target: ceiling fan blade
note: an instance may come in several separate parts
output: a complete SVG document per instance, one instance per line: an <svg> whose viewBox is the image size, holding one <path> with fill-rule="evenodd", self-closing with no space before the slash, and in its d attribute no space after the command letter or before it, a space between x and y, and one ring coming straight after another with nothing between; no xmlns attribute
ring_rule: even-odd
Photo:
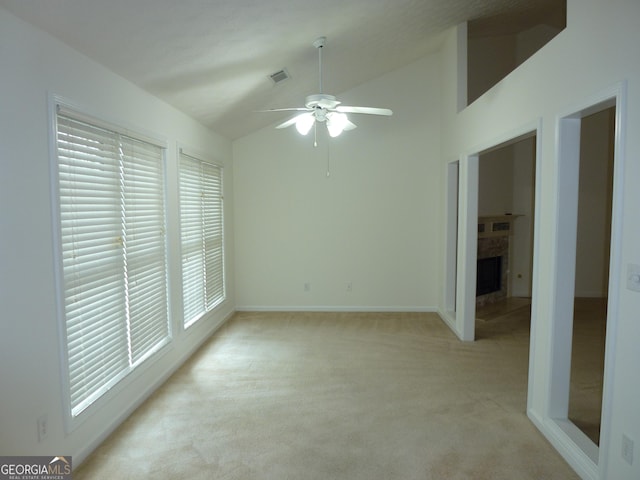
<svg viewBox="0 0 640 480"><path fill-rule="evenodd" d="M339 105L334 109L339 112L346 113L367 114L376 115L391 116L393 112L389 109L383 108L367 107L349 106L345 106Z"/></svg>
<svg viewBox="0 0 640 480"><path fill-rule="evenodd" d="M304 107L290 107L288 108L271 109L263 110L258 110L255 112L260 113L276 112L291 111L311 111L311 109Z"/></svg>
<svg viewBox="0 0 640 480"><path fill-rule="evenodd" d="M350 120L346 120L346 122L344 128L345 131L353 130L353 129L357 128L357 125L356 125L352 122Z"/></svg>
<svg viewBox="0 0 640 480"><path fill-rule="evenodd" d="M280 129L288 127L296 123L300 117L302 117L314 114L311 112L306 112L301 114L295 115L284 122L280 124L275 127L276 129Z"/></svg>

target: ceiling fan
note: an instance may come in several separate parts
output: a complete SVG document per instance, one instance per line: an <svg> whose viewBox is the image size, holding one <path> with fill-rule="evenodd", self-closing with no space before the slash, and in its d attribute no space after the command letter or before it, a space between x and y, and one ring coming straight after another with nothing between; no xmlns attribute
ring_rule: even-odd
<svg viewBox="0 0 640 480"><path fill-rule="evenodd" d="M319 93L306 96L304 107L295 107L265 110L265 112L293 111L302 112L276 126L278 130L295 124L297 131L303 135L307 135L313 126L317 128L318 123L325 123L330 136L335 137L339 135L344 131L355 129L356 125L347 118L347 113L392 116L391 109L370 107L345 106L332 95L323 93L322 86L322 50L326 43L326 37L320 37L313 42L313 46L318 49L319 61Z"/></svg>

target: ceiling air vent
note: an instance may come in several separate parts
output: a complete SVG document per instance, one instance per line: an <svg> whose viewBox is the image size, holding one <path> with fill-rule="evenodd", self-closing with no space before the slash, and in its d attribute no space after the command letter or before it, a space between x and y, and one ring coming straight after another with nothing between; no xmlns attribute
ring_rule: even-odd
<svg viewBox="0 0 640 480"><path fill-rule="evenodd" d="M285 70L287 69L283 69L281 70L276 72L269 75L269 78L275 83L273 84L278 84L290 78L289 73Z"/></svg>

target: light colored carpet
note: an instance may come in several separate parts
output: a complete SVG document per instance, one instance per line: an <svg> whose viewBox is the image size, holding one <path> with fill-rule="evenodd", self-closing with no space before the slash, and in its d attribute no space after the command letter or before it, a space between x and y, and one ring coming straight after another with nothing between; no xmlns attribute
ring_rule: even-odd
<svg viewBox="0 0 640 480"><path fill-rule="evenodd" d="M74 472L74 479L152 478L225 479L338 479L353 480L430 479L545 480L578 478L525 416L528 343L520 328L496 320L479 325L480 339L473 343L460 343L435 314L239 313Z"/></svg>
<svg viewBox="0 0 640 480"><path fill-rule="evenodd" d="M589 437L595 444L599 444L602 402L603 389L607 306L607 300L603 298L576 298L574 305L574 317L572 343L571 374L569 406L569 419Z"/></svg>
<svg viewBox="0 0 640 480"><path fill-rule="evenodd" d="M569 419L579 428L597 445L599 442L602 404L604 368L607 298L576 298L574 304L574 317L572 343L571 372L569 406ZM518 338L518 342L529 342L530 308L530 299L513 297L505 300L484 306L477 310L476 337L480 339L485 338L493 338L496 342L502 333L509 332L513 339Z"/></svg>

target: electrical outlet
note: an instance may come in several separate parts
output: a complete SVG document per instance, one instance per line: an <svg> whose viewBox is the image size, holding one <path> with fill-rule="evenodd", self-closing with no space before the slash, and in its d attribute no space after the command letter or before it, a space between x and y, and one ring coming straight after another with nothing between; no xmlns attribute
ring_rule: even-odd
<svg viewBox="0 0 640 480"><path fill-rule="evenodd" d="M634 448L634 441L627 436L628 435L622 434L622 457L625 461L631 465L633 464Z"/></svg>
<svg viewBox="0 0 640 480"><path fill-rule="evenodd" d="M37 430L38 442L43 442L47 438L48 434L48 419L46 414L38 417L37 422Z"/></svg>
<svg viewBox="0 0 640 480"><path fill-rule="evenodd" d="M627 269L627 289L640 292L640 266L633 264L628 264Z"/></svg>
<svg viewBox="0 0 640 480"><path fill-rule="evenodd" d="M352 282L348 282L346 286L346 291L348 292L352 292L352 286L353 288Z"/></svg>
<svg viewBox="0 0 640 480"><path fill-rule="evenodd" d="M304 290L305 292L309 292L311 289L311 283L309 282L305 282L304 285Z"/></svg>

